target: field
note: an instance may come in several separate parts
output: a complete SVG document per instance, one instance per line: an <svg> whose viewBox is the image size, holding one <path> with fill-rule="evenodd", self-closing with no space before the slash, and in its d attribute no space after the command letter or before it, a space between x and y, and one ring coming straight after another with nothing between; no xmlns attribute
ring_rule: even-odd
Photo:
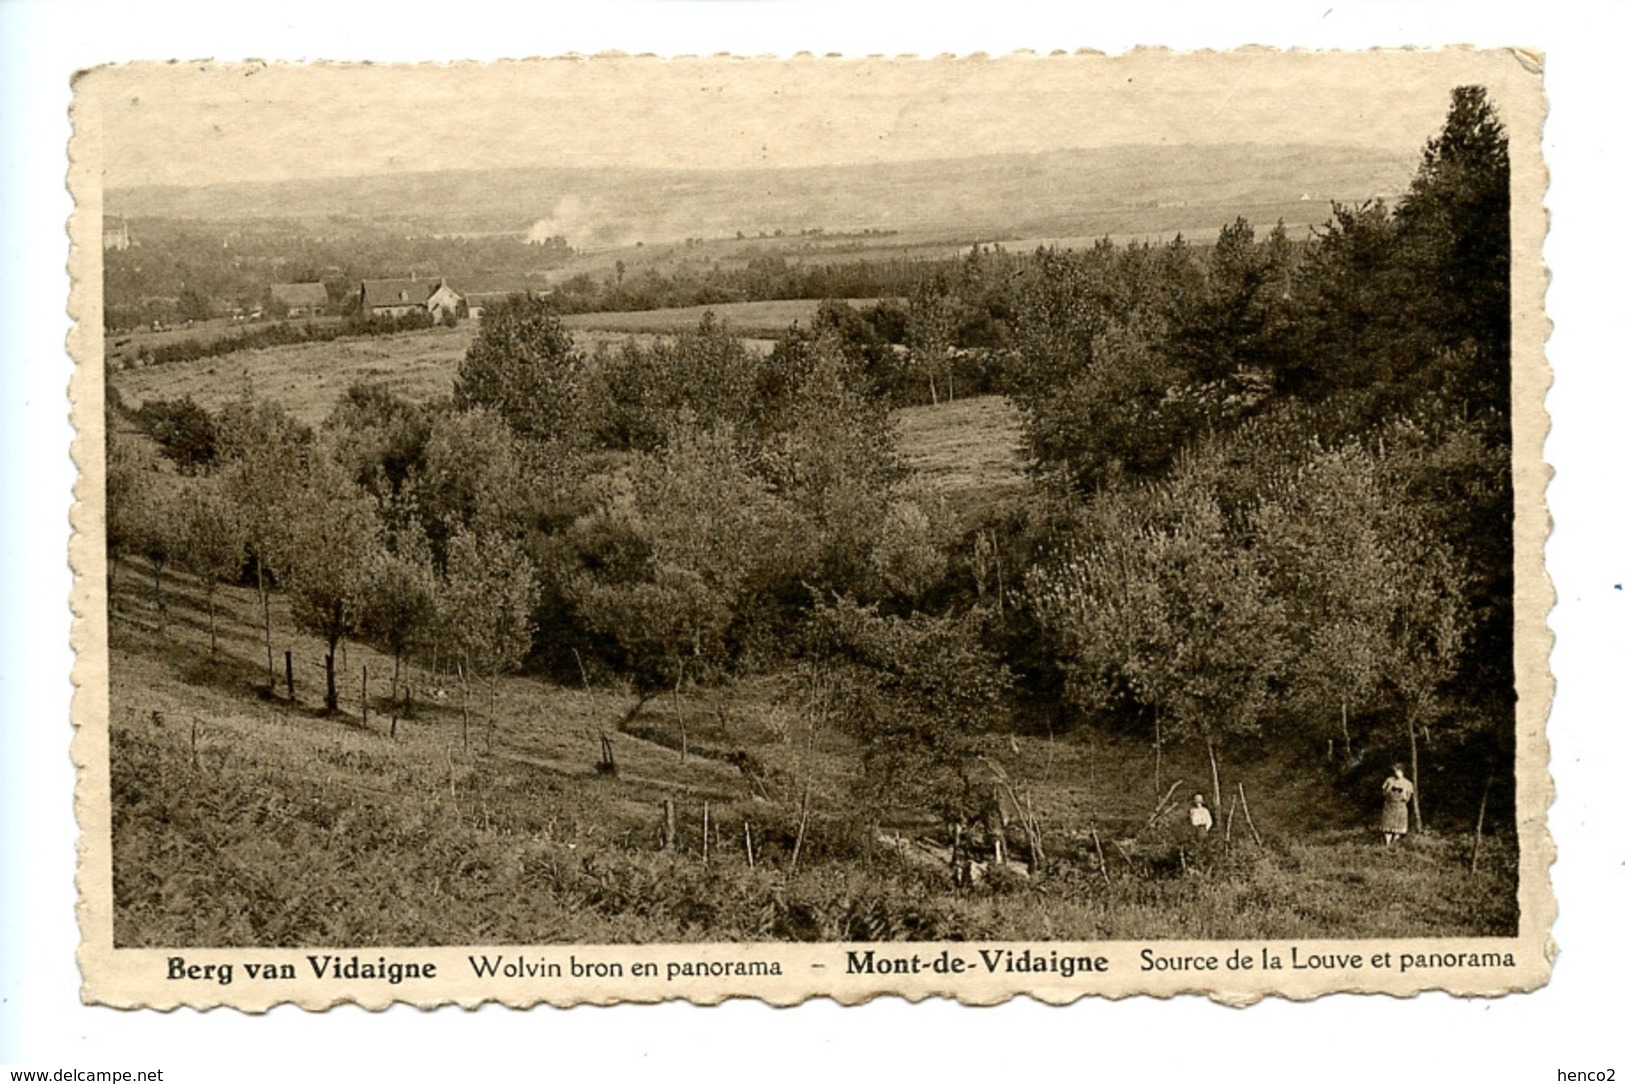
<svg viewBox="0 0 1625 1084"><path fill-rule="evenodd" d="M927 494L944 498L963 523L974 523L991 510L1027 492L1026 465L1018 451L1020 419L1014 407L1001 396L981 396L933 406L906 407L895 412L900 449L914 473L913 486Z"/></svg>
<svg viewBox="0 0 1625 1084"><path fill-rule="evenodd" d="M821 302L817 300L780 300L721 304L712 306L648 310L631 312L605 312L576 314L563 317L563 323L574 331L591 331L621 334L670 334L697 326L708 311L727 323L734 333L748 340L777 340L794 322L806 327L810 325ZM859 300L851 303L859 307L875 304L871 301Z"/></svg>
<svg viewBox="0 0 1625 1084"><path fill-rule="evenodd" d="M634 696L621 687L561 685L527 674L476 685L466 708L456 679L431 659L411 659L392 694L393 661L355 643L340 652L340 714L318 711L321 644L294 631L281 597L273 596L273 647L293 653L296 700L268 680L252 590L220 588L220 651L211 656L203 598L191 576L164 574L162 628L149 566L132 558L117 569L110 625L115 942L135 946L959 939L1295 938L1514 934L1516 847L1490 836L1471 871L1472 836L1433 833L1391 850L1376 845L1375 808L1345 802L1313 747L1236 747L1226 755L1226 791L1243 782L1251 805L1202 846L1182 845L1174 822L1192 788L1205 787L1208 768L1197 746L1168 746L1159 769L1150 743L1078 730L1055 736L1036 723L998 755L1032 803L1049 861L1042 877L992 865L974 885L953 884L944 826L899 810L874 832L848 814L859 754L839 733L818 733L812 745L786 740L811 728L784 677L759 674L675 700L661 695L633 715ZM1023 486L1013 411L999 399L975 399L899 412L903 448L923 484L964 508L985 508ZM352 352L346 367L275 373L275 384L310 419L326 395L365 371L429 388L457 357L460 331L401 338L424 348L405 364ZM806 832L786 780L807 781ZM675 841L663 848L664 802L675 812ZM1149 822L1170 786L1176 814ZM1011 830L1015 858L1026 858L1024 833ZM599 767L608 738L616 769Z"/></svg>
<svg viewBox="0 0 1625 1084"><path fill-rule="evenodd" d="M477 329L477 322L466 322L456 328L438 327L426 330L257 349L197 360L109 373L111 384L131 409L150 399L191 396L199 405L215 411L250 387L255 394L281 402L297 418L312 425L324 420L349 387L357 381L382 384L408 399L423 401L451 395L456 372ZM572 329L577 344L588 353L602 343L615 344L629 338L649 337L649 331L638 334L578 327ZM695 324L704 310L690 310ZM757 350L770 348L771 343L755 343ZM675 322L663 326L663 331L679 325Z"/></svg>

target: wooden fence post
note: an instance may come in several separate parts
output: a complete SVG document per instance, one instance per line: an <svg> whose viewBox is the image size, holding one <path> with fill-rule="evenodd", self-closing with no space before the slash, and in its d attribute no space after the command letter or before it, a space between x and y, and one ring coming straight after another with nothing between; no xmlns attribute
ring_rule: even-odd
<svg viewBox="0 0 1625 1084"><path fill-rule="evenodd" d="M676 824L674 803L672 799L668 798L663 800L663 817L662 850L670 850L675 846L676 838Z"/></svg>
<svg viewBox="0 0 1625 1084"><path fill-rule="evenodd" d="M368 667L363 664L361 672L361 702L362 724L365 729L368 725L369 718L368 701Z"/></svg>
<svg viewBox="0 0 1625 1084"><path fill-rule="evenodd" d="M750 821L744 822L744 842L747 861L749 868L754 869L755 864Z"/></svg>
<svg viewBox="0 0 1625 1084"><path fill-rule="evenodd" d="M708 862L709 842L710 835L709 802L702 802L702 863Z"/></svg>
<svg viewBox="0 0 1625 1084"><path fill-rule="evenodd" d="M289 650L284 652L287 695L290 703L296 703L292 652Z"/></svg>
<svg viewBox="0 0 1625 1084"><path fill-rule="evenodd" d="M1495 779L1492 771L1487 778L1479 809L1476 823L1474 840L1470 860L1469 873L1470 877L1476 877L1480 849L1483 833L1483 827L1487 806L1488 795Z"/></svg>
<svg viewBox="0 0 1625 1084"><path fill-rule="evenodd" d="M1238 781L1238 794L1246 821L1257 846L1263 848L1262 840L1250 815L1250 811L1245 794L1244 785Z"/></svg>

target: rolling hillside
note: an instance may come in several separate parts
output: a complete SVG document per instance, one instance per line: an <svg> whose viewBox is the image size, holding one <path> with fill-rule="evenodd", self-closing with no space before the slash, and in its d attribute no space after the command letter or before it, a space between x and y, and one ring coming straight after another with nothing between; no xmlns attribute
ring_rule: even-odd
<svg viewBox="0 0 1625 1084"><path fill-rule="evenodd" d="M1253 207L1253 215L1304 208L1294 225L1321 220L1329 200L1358 200L1401 191L1415 165L1414 156L1387 151L1333 146L1232 144L1213 146L1133 146L899 163L772 170L697 170L513 169L411 173L377 177L114 189L106 193L108 214L197 219L260 218L311 221L338 216L393 219L434 232L564 234L577 246L597 247L698 237L870 229L942 234L942 239L991 239L1201 229Z"/></svg>

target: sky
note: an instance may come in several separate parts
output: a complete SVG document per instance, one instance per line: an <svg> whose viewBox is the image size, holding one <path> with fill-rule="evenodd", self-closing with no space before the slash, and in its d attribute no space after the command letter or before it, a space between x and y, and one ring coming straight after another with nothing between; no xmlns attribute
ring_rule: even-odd
<svg viewBox="0 0 1625 1084"><path fill-rule="evenodd" d="M1097 55L976 57L949 60L792 58L788 61L604 57L454 66L141 64L95 70L78 82L81 118L100 113L101 154L104 184L114 188L148 184L194 184L468 168L549 166L731 168L863 163L1124 144L1250 142L1351 144L1414 152L1437 129L1448 107L1448 89L1474 61L1461 55L1390 52L1306 55L1256 50L1223 57L1147 52L1115 57Z"/></svg>

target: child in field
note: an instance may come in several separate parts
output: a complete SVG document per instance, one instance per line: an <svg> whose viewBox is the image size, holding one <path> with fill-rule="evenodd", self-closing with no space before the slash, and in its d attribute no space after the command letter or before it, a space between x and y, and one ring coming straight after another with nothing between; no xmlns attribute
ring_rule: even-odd
<svg viewBox="0 0 1625 1084"><path fill-rule="evenodd" d="M1406 779L1403 766L1396 764L1392 768L1392 773L1381 786L1384 799L1381 828L1385 846L1391 846L1396 839L1408 833L1408 805L1414 793L1413 784Z"/></svg>
<svg viewBox="0 0 1625 1084"><path fill-rule="evenodd" d="M1202 794L1198 793L1194 796L1188 812L1189 834L1193 842L1201 843L1206 838L1213 825L1212 813L1205 804Z"/></svg>

